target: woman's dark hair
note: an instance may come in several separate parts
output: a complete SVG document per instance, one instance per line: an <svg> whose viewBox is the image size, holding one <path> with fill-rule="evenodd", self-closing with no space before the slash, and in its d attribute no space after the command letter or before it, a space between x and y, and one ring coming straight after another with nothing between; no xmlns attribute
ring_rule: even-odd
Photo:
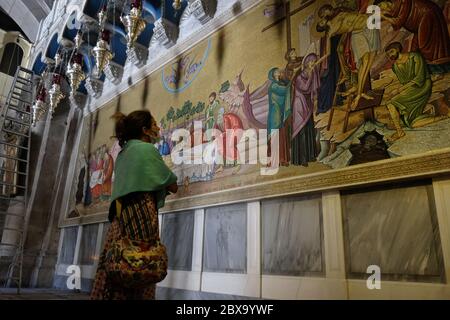
<svg viewBox="0 0 450 320"><path fill-rule="evenodd" d="M144 127L148 129L152 127L152 121L153 117L149 110L138 110L126 115L120 112L115 113L112 117L115 121L115 138L117 138L121 147L123 147L128 140L135 139L140 139L143 134L143 129Z"/></svg>
<svg viewBox="0 0 450 320"><path fill-rule="evenodd" d="M396 49L401 53L403 51L403 47L401 43L399 42L393 42L391 43L385 47L385 52L389 51L390 50L395 48Z"/></svg>

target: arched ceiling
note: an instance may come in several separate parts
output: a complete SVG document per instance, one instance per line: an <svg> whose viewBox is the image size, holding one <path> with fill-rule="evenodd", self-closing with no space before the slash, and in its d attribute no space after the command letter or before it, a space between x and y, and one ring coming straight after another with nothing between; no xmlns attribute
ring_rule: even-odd
<svg viewBox="0 0 450 320"><path fill-rule="evenodd" d="M2 9L0 7L0 29L8 32L12 31L16 31L19 32L29 41L25 33L17 23Z"/></svg>
<svg viewBox="0 0 450 320"><path fill-rule="evenodd" d="M50 12L55 0L0 0L0 7L19 27L22 31L23 35L33 43L36 39L37 34L39 27L39 22L45 19Z"/></svg>

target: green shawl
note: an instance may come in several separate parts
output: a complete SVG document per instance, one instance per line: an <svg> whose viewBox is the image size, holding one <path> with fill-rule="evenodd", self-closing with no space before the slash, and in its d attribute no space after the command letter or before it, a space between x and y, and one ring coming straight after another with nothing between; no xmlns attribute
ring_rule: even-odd
<svg viewBox="0 0 450 320"><path fill-rule="evenodd" d="M165 200L167 194L166 187L176 182L178 177L167 167L158 151L154 145L140 140L131 140L126 143L123 149L118 155L115 166L115 176L111 200L112 202L128 194L135 192L150 191L155 193L156 200L158 209L164 206Z"/></svg>

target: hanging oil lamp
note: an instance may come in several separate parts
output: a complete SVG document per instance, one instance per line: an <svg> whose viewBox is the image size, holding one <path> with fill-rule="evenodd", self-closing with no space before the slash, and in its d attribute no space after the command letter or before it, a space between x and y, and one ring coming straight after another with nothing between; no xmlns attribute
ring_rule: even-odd
<svg viewBox="0 0 450 320"><path fill-rule="evenodd" d="M61 75L59 74L54 74L53 77L52 86L50 90L49 89L50 109L51 113L53 114L59 103L65 96L62 92L61 89Z"/></svg>
<svg viewBox="0 0 450 320"><path fill-rule="evenodd" d="M110 37L110 32L107 30L103 30L99 39L95 47L93 48L92 53L95 59L96 63L96 77L100 77L105 68L113 58L113 55L110 49L109 43Z"/></svg>
<svg viewBox="0 0 450 320"><path fill-rule="evenodd" d="M108 6L104 5L98 14L99 24L100 29L103 29L107 19L107 7Z"/></svg>
<svg viewBox="0 0 450 320"><path fill-rule="evenodd" d="M82 35L83 34L79 31L78 31L74 39L74 43L76 51L77 50L79 50L83 42Z"/></svg>
<svg viewBox="0 0 450 320"><path fill-rule="evenodd" d="M72 59L71 64L69 64L66 74L69 80L71 88L71 95L74 95L75 93L78 89L81 83L86 77L82 69L82 55L79 53L75 53Z"/></svg>
<svg viewBox="0 0 450 320"><path fill-rule="evenodd" d="M55 66L59 66L62 60L61 54L59 52L57 53L56 54L54 58L55 64Z"/></svg>
<svg viewBox="0 0 450 320"><path fill-rule="evenodd" d="M181 0L174 0L173 4L172 5L175 10L180 10L181 8Z"/></svg>
<svg viewBox="0 0 450 320"><path fill-rule="evenodd" d="M127 43L128 49L132 48L138 37L143 32L146 27L146 23L142 16L142 0L132 0L131 5L131 9L128 15L120 17L120 19L124 26L127 34Z"/></svg>
<svg viewBox="0 0 450 320"><path fill-rule="evenodd" d="M46 97L46 88L42 87L37 96L37 98L35 102L32 107L32 116L33 126L35 126L37 122L41 120L45 113L47 108L46 107L45 101Z"/></svg>
<svg viewBox="0 0 450 320"><path fill-rule="evenodd" d="M46 68L45 69L41 75L41 80L43 84L45 87L49 87L48 82L48 78L49 74L48 67Z"/></svg>

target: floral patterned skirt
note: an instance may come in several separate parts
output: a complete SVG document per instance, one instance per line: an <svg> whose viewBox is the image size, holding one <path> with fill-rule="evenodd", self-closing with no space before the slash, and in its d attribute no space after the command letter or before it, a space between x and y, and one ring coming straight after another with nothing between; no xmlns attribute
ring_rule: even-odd
<svg viewBox="0 0 450 320"><path fill-rule="evenodd" d="M103 250L100 259L90 298L93 300L151 300L155 299L155 284L143 289L135 289L119 286L109 281L105 268L105 256L110 247L111 243L122 236L135 240L141 240L153 243L159 240L159 234L158 215L155 198L152 193L144 192L146 193L135 193L127 196L121 200L121 205L122 209L119 218L115 217L108 231Z"/></svg>

